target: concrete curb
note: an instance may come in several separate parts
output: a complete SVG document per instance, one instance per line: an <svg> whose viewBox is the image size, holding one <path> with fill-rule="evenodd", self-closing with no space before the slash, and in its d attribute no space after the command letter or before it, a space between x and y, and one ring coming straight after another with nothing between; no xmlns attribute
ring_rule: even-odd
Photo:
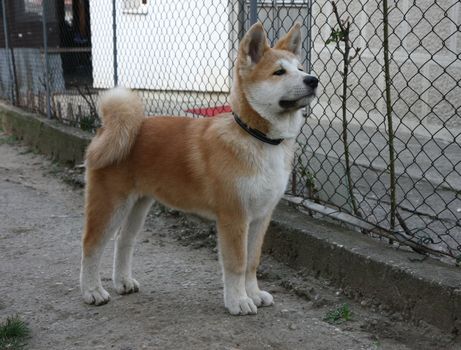
<svg viewBox="0 0 461 350"><path fill-rule="evenodd" d="M351 297L373 299L393 310L400 312L407 318L416 322L422 320L443 330L458 334L461 330L461 269L430 259L420 262L412 262L408 258L415 257L414 253L398 251L361 234L327 222L313 219L282 201L276 210L265 241L265 252L295 268L302 269L309 273L329 279L333 284L342 289ZM34 149L51 156L56 160L73 164L82 162L84 151L91 138L90 134L74 129L7 105L0 103L0 122L4 130L15 135Z"/></svg>
<svg viewBox="0 0 461 350"><path fill-rule="evenodd" d="M92 137L89 133L84 132L78 129L63 125L57 121L39 117L35 114L29 113L15 107L10 106L0 102L0 124L5 131L14 135L24 142L33 149L45 154L50 155L53 159L64 163L77 164L83 162L83 158L85 150Z"/></svg>
<svg viewBox="0 0 461 350"><path fill-rule="evenodd" d="M278 206L268 231L265 248L270 254L294 268L305 269L312 274L326 278L338 287L343 289L346 295L359 299L373 299L391 309L402 313L406 319L417 321L422 320L444 330L457 334L461 329L461 273L460 269L429 258L421 262L409 260L412 258L422 258L417 254L391 248L382 243L361 234L332 223L315 219L301 213L286 202L282 202Z"/></svg>

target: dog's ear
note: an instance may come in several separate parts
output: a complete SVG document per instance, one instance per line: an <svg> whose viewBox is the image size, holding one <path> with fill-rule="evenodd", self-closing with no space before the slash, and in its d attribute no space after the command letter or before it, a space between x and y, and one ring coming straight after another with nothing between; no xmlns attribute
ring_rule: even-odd
<svg viewBox="0 0 461 350"><path fill-rule="evenodd" d="M241 41L240 46L240 59L242 64L246 65L250 65L258 63L262 57L265 51L270 48L267 42L266 34L262 25L260 21L252 26L244 36Z"/></svg>
<svg viewBox="0 0 461 350"><path fill-rule="evenodd" d="M281 38L274 47L276 49L285 50L293 53L298 56L300 55L301 47L301 24L297 22L284 37Z"/></svg>

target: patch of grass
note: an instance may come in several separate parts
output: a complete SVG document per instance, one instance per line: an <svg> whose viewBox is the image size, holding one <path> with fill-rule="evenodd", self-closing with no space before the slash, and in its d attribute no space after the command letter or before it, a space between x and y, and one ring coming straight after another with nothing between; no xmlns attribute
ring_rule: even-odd
<svg viewBox="0 0 461 350"><path fill-rule="evenodd" d="M18 138L14 135L0 135L0 144L10 144L8 145L15 144L17 141L18 143Z"/></svg>
<svg viewBox="0 0 461 350"><path fill-rule="evenodd" d="M33 153L32 149L29 148L23 151L19 152L20 155L24 155L28 154Z"/></svg>
<svg viewBox="0 0 461 350"><path fill-rule="evenodd" d="M94 132L98 127L98 122L97 115L92 115L88 116L84 116L80 119L79 124L80 128L85 131Z"/></svg>
<svg viewBox="0 0 461 350"><path fill-rule="evenodd" d="M4 349L15 350L24 348L26 344L26 340L30 333L30 331L26 324L17 316L12 316L7 318L4 322L0 324L0 349Z"/></svg>
<svg viewBox="0 0 461 350"><path fill-rule="evenodd" d="M57 161L53 161L51 165L48 169L48 174L55 175L61 174L63 171L62 167L60 165Z"/></svg>
<svg viewBox="0 0 461 350"><path fill-rule="evenodd" d="M328 312L327 313L324 319L324 321L325 321L331 324L339 324L351 320L351 316L352 314L348 304L344 304Z"/></svg>

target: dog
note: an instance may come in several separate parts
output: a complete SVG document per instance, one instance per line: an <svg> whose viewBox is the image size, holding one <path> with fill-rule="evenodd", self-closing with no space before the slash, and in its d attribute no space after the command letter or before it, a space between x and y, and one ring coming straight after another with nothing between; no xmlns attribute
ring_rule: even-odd
<svg viewBox="0 0 461 350"><path fill-rule="evenodd" d="M140 99L132 92L123 88L111 89L100 98L99 109L102 125L88 147L86 154L85 222L82 240L82 254L80 284L84 301L89 304L100 305L107 303L111 297L101 284L99 273L101 255L106 244L116 233L113 272L113 283L117 294L127 294L139 291L139 283L132 277L131 264L136 236L142 228L150 206L156 201L178 210L197 214L216 221L220 259L223 273L225 308L233 315L257 314L257 307L274 305L272 294L259 288L256 274L265 233L273 211L285 191L291 171L295 148L295 140L303 123L302 108L306 107L315 96L318 79L304 72L300 61L301 37L300 24L296 24L271 49L261 22L251 27L242 39L239 48L230 99L233 112L210 118L194 118L165 116L145 117Z"/></svg>

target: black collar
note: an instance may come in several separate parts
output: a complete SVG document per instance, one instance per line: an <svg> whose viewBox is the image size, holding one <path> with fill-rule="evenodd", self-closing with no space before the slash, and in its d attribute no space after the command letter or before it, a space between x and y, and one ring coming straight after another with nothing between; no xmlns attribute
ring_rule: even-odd
<svg viewBox="0 0 461 350"><path fill-rule="evenodd" d="M235 120L240 127L252 136L261 141L272 145L278 145L285 139L272 139L268 138L265 134L258 130L250 127L242 121L238 115L236 113L232 112L233 115Z"/></svg>

